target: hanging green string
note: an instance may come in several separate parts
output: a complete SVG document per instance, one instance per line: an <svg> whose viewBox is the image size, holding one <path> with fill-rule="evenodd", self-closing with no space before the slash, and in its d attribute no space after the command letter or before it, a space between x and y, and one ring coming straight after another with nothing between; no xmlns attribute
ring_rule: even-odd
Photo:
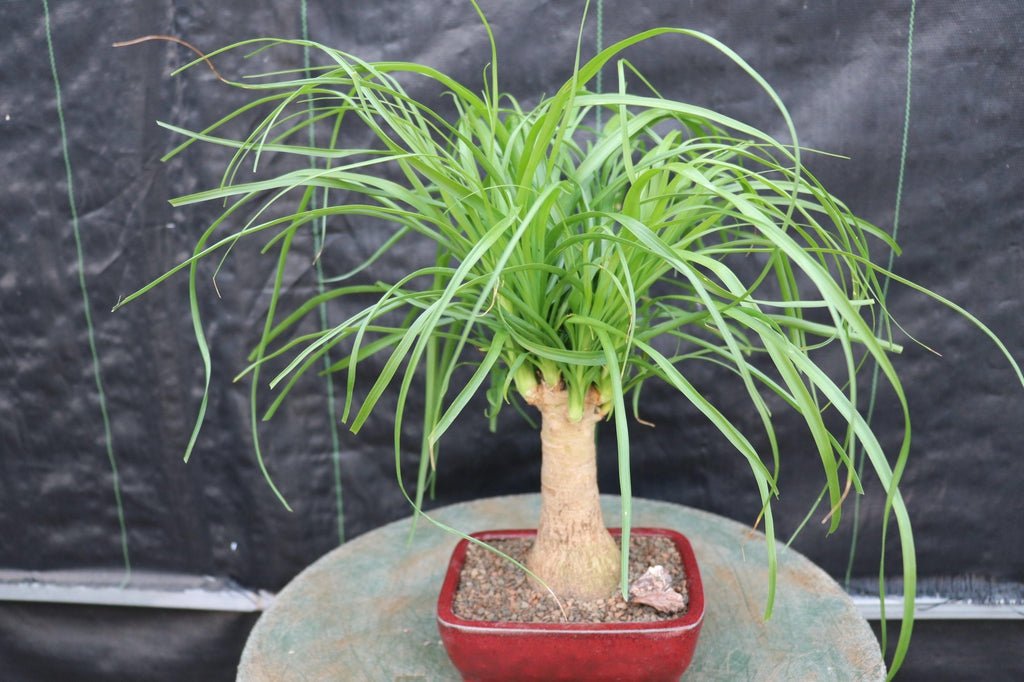
<svg viewBox="0 0 1024 682"><path fill-rule="evenodd" d="M107 455L112 475L113 490L120 530L120 539L124 566L123 587L131 577L131 567L128 545L127 529L116 460L113 449L110 423L91 313L91 307L84 272L84 258L72 178L72 173L61 89L57 69L51 29L50 13L47 0L42 0L46 43L54 86L61 141L73 235L75 242L79 285L82 297L87 334L104 434Z"/></svg>
<svg viewBox="0 0 1024 682"><path fill-rule="evenodd" d="M893 222L892 239L898 240L900 216L907 155L911 104L912 59L916 6L916 0L911 0L907 35L905 99L902 135ZM851 543L844 582L847 588L850 584L860 528L860 496L855 496ZM879 373L879 367L876 362L873 367L871 386L866 417L867 423L871 424L876 402ZM857 454L857 470L858 478L862 476L865 463L865 454L862 448ZM887 298L890 280L884 277L882 284L882 300ZM890 250L886 269L891 272L894 266L895 251ZM885 319L880 315L876 327L876 336L881 334Z"/></svg>
<svg viewBox="0 0 1024 682"><path fill-rule="evenodd" d="M345 542L340 455L340 441L336 416L336 404L333 382L328 372L325 380L330 437L338 539L339 545ZM326 232L326 215L313 224L314 265L316 274L318 294L324 294L325 288L321 252L323 248L323 237ZM301 0L301 17L302 39L306 41L310 39L308 20L308 0ZM321 328L328 329L327 305L321 302L318 309ZM303 50L305 75L309 78L311 66L309 45L304 45ZM309 125L308 130L310 146L315 146L315 126ZM323 357L324 369L329 371L331 364L329 352L325 352ZM327 203L327 189L321 193L320 208L325 208ZM307 105L311 118L313 115L313 103L311 99ZM315 168L316 162L311 156L310 164Z"/></svg>
<svg viewBox="0 0 1024 682"><path fill-rule="evenodd" d="M603 13L603 0L597 0L596 13L596 36L595 51L598 55L603 49L604 40ZM595 86L597 94L603 93L603 69L597 70ZM596 126L599 131L602 127L602 118L603 111L601 107L596 107Z"/></svg>

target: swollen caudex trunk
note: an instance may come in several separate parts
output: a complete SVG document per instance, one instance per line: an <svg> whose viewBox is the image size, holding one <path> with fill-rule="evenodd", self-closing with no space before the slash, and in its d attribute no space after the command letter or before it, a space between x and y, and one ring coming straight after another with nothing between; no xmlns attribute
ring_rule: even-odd
<svg viewBox="0 0 1024 682"><path fill-rule="evenodd" d="M595 426L603 416L594 391L587 397L581 420L575 421L570 418L567 391L541 383L527 397L527 401L539 409L542 417L541 437L542 443L541 510L536 541L526 565L560 597L585 600L606 598L614 594L620 579L619 548L603 524L597 481Z"/></svg>

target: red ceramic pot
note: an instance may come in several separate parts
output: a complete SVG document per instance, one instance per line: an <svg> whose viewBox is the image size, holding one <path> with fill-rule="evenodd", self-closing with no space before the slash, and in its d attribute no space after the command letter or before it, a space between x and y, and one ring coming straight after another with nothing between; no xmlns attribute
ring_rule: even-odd
<svg viewBox="0 0 1024 682"><path fill-rule="evenodd" d="M704 614L704 598L699 570L690 543L682 534L668 529L634 528L632 534L638 536L665 536L673 541L682 559L687 581L689 605L684 615L673 620L645 623L520 623L464 620L454 614L452 608L469 542L462 539L453 552L438 601L438 621L441 637L451 660L467 682L537 682L585 680L589 682L636 681L677 681L692 660ZM535 530L502 530L477 533L472 536L485 541L509 538L534 537ZM619 536L619 529L611 529L612 535Z"/></svg>

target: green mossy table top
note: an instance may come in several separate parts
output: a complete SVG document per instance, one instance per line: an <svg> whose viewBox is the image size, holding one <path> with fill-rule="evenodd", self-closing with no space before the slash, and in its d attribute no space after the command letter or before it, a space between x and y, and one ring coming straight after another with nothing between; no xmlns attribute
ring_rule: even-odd
<svg viewBox="0 0 1024 682"><path fill-rule="evenodd" d="M323 556L293 580L258 621L242 654L238 679L243 682L271 682L336 680L430 682L460 679L446 657L435 624L435 605L444 570L457 538L421 521L411 543L407 541L411 521L407 518L365 534ZM633 504L633 525L674 528L689 537L698 559L705 589L706 615L696 655L684 679L705 681L884 680L884 666L874 634L839 585L798 552L780 548L777 601L771 620L762 620L767 590L767 567L764 536L734 521L679 505L638 499ZM469 533L489 529L534 527L539 512L538 494L487 499L440 508L430 512L438 520ZM601 498L608 526L619 525L618 498Z"/></svg>

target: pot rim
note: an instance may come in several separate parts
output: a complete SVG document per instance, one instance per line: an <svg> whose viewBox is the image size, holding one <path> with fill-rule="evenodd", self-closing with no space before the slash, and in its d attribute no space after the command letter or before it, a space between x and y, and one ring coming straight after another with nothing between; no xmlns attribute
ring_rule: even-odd
<svg viewBox="0 0 1024 682"><path fill-rule="evenodd" d="M461 539L452 553L438 600L437 619L441 626L469 632L491 632L497 630L506 633L556 634L561 633L583 634L646 633L679 632L698 628L704 618L705 606L701 576L691 544L683 534L670 528L635 527L630 530L633 535L667 537L673 541L682 560L688 592L688 604L686 612L678 618L651 622L615 623L525 623L519 622L466 620L455 615L452 609L470 540ZM483 541L536 536L536 529L502 529L482 531L470 534L472 538ZM608 528L613 536L621 537L621 528Z"/></svg>

